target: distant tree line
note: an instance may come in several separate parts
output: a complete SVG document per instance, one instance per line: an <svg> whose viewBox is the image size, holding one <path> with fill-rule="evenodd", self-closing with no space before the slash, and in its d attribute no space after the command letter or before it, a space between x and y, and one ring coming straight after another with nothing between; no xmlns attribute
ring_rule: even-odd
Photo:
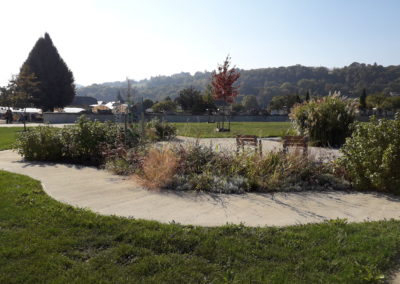
<svg viewBox="0 0 400 284"><path fill-rule="evenodd" d="M344 96L359 97L364 89L370 94L383 93L386 97L392 93L400 93L400 66L391 66L385 67L375 64L371 65L358 63L352 63L351 65L341 68L330 69L323 67L309 67L298 65L286 67L256 69L250 70L240 70L241 76L238 81L239 91L237 102L241 102L246 96L251 95L256 97L260 108L266 108L274 97L293 95L305 99L307 93L311 96L326 96L329 92L340 91ZM189 73L181 73L170 76L159 76L144 80L132 82L132 86L136 88L139 96L161 102L167 95L173 99L179 96L180 90L191 87L203 93L211 81L211 72L198 72L193 75ZM113 83L96 84L77 89L78 95L95 97L100 100L112 101L125 86L125 82L111 82Z"/></svg>

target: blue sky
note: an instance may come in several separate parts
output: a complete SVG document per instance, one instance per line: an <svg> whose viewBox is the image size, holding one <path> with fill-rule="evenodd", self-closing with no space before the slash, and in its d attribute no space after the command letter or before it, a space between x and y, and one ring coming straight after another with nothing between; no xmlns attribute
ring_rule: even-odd
<svg viewBox="0 0 400 284"><path fill-rule="evenodd" d="M400 65L400 16L400 1L390 0L277 0L273 1L205 0L152 0L130 1L116 0L110 1L80 0L62 1L38 0L34 1L2 0L0 4L1 15L0 22L2 41L0 48L0 85L5 85L12 74L16 74L37 39L45 33L49 33L62 56L74 74L76 82L84 85L109 81L122 80L127 77L137 80L159 75L168 75L181 72L212 71L229 53L236 67L246 69L295 65L340 67L356 61L386 65Z"/></svg>

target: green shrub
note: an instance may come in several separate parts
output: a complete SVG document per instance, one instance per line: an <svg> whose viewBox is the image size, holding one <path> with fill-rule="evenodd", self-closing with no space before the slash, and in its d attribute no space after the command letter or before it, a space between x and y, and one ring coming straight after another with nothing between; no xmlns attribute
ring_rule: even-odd
<svg viewBox="0 0 400 284"><path fill-rule="evenodd" d="M146 155L146 147L136 147L128 149L122 143L116 147L113 145L103 145L102 153L106 162L104 167L115 174L120 175L130 175L137 172L141 167L143 163L144 158Z"/></svg>
<svg viewBox="0 0 400 284"><path fill-rule="evenodd" d="M27 160L54 161L94 165L98 166L104 162L105 157L103 152L104 148L113 149L120 147L125 141L129 141L131 146L137 142L134 130L128 132L129 139L125 139L124 133L116 124L110 123L93 122L82 115L75 125L66 127L61 129L48 126L34 128L30 128L29 131L21 133L17 139L15 147L20 154Z"/></svg>
<svg viewBox="0 0 400 284"><path fill-rule="evenodd" d="M146 135L150 141L158 141L171 140L176 137L176 134L177 130L175 126L169 123L164 121L160 121L159 119L153 119L146 124Z"/></svg>
<svg viewBox="0 0 400 284"><path fill-rule="evenodd" d="M202 146L198 144L194 144L187 147L180 147L175 149L175 151L180 158L180 163L177 171L184 175L198 174L203 172L206 165L213 161L216 154L211 148Z"/></svg>
<svg viewBox="0 0 400 284"><path fill-rule="evenodd" d="M255 190L264 192L279 191L288 191L321 190L342 190L347 188L348 186L344 180L335 177L330 164L324 163L320 161L311 159L295 153L287 154L280 152L270 152L262 157L255 155L251 155L246 159L242 170L252 186Z"/></svg>
<svg viewBox="0 0 400 284"><path fill-rule="evenodd" d="M32 161L49 161L54 162L63 160L63 154L62 131L61 129L47 126L40 126L33 128L28 128L28 131L20 133L17 137L16 142L14 146L17 150L19 154L23 156L26 159Z"/></svg>
<svg viewBox="0 0 400 284"><path fill-rule="evenodd" d="M341 146L345 141L346 137L351 136L351 125L355 118L355 112L357 108L357 104L354 100L346 99L337 94L333 94L322 98L316 99L296 105L291 109L290 117L296 129L300 135L307 135L314 144L320 146Z"/></svg>
<svg viewBox="0 0 400 284"><path fill-rule="evenodd" d="M103 161L102 149L100 148L105 144L110 145L115 144L118 140L123 140L123 136L117 125L112 123L102 123L97 121L93 122L84 116L81 116L77 122L77 124L72 126L63 128L63 148L65 160L75 163L96 165L100 165Z"/></svg>
<svg viewBox="0 0 400 284"><path fill-rule="evenodd" d="M360 123L356 124L352 137L347 139L345 144L341 149L343 156L339 159L339 163L345 170L346 175L357 189L366 190L375 190L396 193L400 193L400 113L397 113L395 120L389 120L383 119L377 120L374 116L369 123Z"/></svg>

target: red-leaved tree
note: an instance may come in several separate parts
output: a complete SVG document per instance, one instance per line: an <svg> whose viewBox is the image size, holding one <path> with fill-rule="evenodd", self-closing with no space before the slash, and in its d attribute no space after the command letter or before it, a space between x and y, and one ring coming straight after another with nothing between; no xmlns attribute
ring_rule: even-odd
<svg viewBox="0 0 400 284"><path fill-rule="evenodd" d="M212 76L212 80L211 84L213 91L213 95L215 100L223 100L227 104L233 103L235 98L238 94L238 86L234 84L240 78L240 74L234 67L230 69L230 61L231 59L228 54L223 64L218 66L218 71L213 71ZM221 125L223 129L224 118ZM225 112L223 109L223 116L225 116Z"/></svg>
<svg viewBox="0 0 400 284"><path fill-rule="evenodd" d="M231 57L227 56L223 64L218 66L218 72L213 70L212 76L212 80L211 84L213 88L214 99L218 100L222 100L227 103L233 103L234 99L238 94L238 86L234 86L234 83L240 78L240 73L234 68L229 69L230 65L230 61Z"/></svg>

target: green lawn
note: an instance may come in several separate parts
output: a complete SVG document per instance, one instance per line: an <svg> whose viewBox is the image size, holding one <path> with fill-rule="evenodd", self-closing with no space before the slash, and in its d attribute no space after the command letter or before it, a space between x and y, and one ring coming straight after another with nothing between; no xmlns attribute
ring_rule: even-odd
<svg viewBox="0 0 400 284"><path fill-rule="evenodd" d="M286 135L290 130L291 126L291 122L232 122L231 125L231 132L227 132L219 133L214 131L216 127L216 123L173 123L177 128L177 134L182 136L186 136L200 138L233 137L239 134L246 135L256 135L260 137L276 137Z"/></svg>
<svg viewBox="0 0 400 284"><path fill-rule="evenodd" d="M234 137L239 134L254 135L261 137L276 137L292 133L290 122L235 122L231 124L231 132L218 133L214 131L216 124L212 123L173 123L177 128L177 134L181 136L186 136L198 138ZM0 150L10 149L15 140L17 132L24 130L20 127L0 127Z"/></svg>
<svg viewBox="0 0 400 284"><path fill-rule="evenodd" d="M183 226L176 224L165 225L156 222L101 216L82 209L77 209L60 203L50 198L43 192L39 182L27 177L0 171L0 283L366 283L377 282L396 266L400 250L400 221L371 222L359 224L347 224L341 219L320 224L275 228L252 228L230 225L214 228Z"/></svg>
<svg viewBox="0 0 400 284"><path fill-rule="evenodd" d="M23 127L0 127L0 150L3 150L10 149L15 140L17 133L23 130Z"/></svg>

